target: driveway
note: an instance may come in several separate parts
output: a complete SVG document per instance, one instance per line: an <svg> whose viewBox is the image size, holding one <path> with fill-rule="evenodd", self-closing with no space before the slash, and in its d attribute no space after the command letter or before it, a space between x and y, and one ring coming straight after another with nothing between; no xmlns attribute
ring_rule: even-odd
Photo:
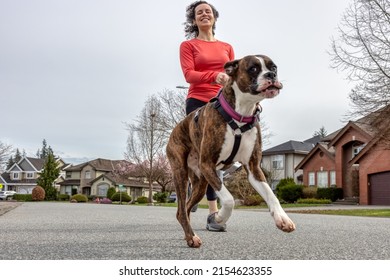
<svg viewBox="0 0 390 280"><path fill-rule="evenodd" d="M40 203L24 203L0 216L0 234L3 238L0 244L0 260L7 260L152 260L316 260L390 260L390 218L372 218L290 213L289 215L297 225L297 230L289 234L277 230L268 212L262 211L235 210L228 223L227 232L223 233L207 232L205 228L207 209L200 209L191 216L193 228L203 241L202 247L198 249L188 248L183 238L183 232L175 217L176 209L171 207L60 203L44 202Z"/></svg>

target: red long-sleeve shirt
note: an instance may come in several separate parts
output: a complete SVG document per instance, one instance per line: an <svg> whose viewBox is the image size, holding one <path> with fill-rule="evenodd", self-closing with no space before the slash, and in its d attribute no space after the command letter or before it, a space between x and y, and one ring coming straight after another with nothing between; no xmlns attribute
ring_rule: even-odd
<svg viewBox="0 0 390 280"><path fill-rule="evenodd" d="M212 98L217 95L218 91L221 87L221 85L214 83L219 72L224 72L225 63L234 59L234 52L232 47L230 44L220 41L214 41L210 42L197 39L192 39L187 41L182 42L180 46L180 61L182 70L186 80L190 85L188 92L187 98L194 98L202 101L207 102Z"/></svg>

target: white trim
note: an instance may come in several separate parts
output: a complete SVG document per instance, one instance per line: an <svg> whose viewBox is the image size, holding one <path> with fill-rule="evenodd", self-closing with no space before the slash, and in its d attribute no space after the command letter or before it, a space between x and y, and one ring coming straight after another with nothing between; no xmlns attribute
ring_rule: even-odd
<svg viewBox="0 0 390 280"><path fill-rule="evenodd" d="M17 164L19 163L14 163L7 171L6 169L6 173L10 173L13 168L16 167L20 170L18 171L23 171L23 169Z"/></svg>

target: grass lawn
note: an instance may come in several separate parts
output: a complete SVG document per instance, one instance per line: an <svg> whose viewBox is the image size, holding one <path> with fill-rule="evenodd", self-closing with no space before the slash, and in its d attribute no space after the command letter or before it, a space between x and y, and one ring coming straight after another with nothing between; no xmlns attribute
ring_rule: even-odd
<svg viewBox="0 0 390 280"><path fill-rule="evenodd" d="M390 217L390 209L359 209L337 210L322 210L318 209L302 210L297 209L295 210L290 210L287 212L294 213L315 214L337 215L352 216L374 217Z"/></svg>

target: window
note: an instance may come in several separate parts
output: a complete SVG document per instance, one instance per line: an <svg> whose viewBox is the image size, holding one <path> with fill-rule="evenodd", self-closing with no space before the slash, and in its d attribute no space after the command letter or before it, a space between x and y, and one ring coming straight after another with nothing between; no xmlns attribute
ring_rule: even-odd
<svg viewBox="0 0 390 280"><path fill-rule="evenodd" d="M12 172L11 175L12 173L11 177L12 175L12 179L17 180L19 179L19 172Z"/></svg>
<svg viewBox="0 0 390 280"><path fill-rule="evenodd" d="M336 184L336 172L334 171L330 171L330 184L331 186L335 186Z"/></svg>
<svg viewBox="0 0 390 280"><path fill-rule="evenodd" d="M71 174L72 176L71 172L66 172L66 178L68 179L72 177Z"/></svg>
<svg viewBox="0 0 390 280"><path fill-rule="evenodd" d="M88 171L85 171L85 179L91 179L91 174L90 170L86 170Z"/></svg>
<svg viewBox="0 0 390 280"><path fill-rule="evenodd" d="M317 186L320 187L328 187L328 173L324 171L325 172L317 172Z"/></svg>
<svg viewBox="0 0 390 280"><path fill-rule="evenodd" d="M279 170L284 168L283 155L274 155L276 156L272 156L272 168L275 169L279 169Z"/></svg>
<svg viewBox="0 0 390 280"><path fill-rule="evenodd" d="M352 158L353 158L367 145L365 144L354 144L352 147Z"/></svg>
<svg viewBox="0 0 390 280"><path fill-rule="evenodd" d="M315 176L314 172L309 172L308 175L308 182L309 186L314 186L315 184Z"/></svg>
<svg viewBox="0 0 390 280"><path fill-rule="evenodd" d="M27 172L26 174L26 178L29 179L33 179L34 175L32 172Z"/></svg>

